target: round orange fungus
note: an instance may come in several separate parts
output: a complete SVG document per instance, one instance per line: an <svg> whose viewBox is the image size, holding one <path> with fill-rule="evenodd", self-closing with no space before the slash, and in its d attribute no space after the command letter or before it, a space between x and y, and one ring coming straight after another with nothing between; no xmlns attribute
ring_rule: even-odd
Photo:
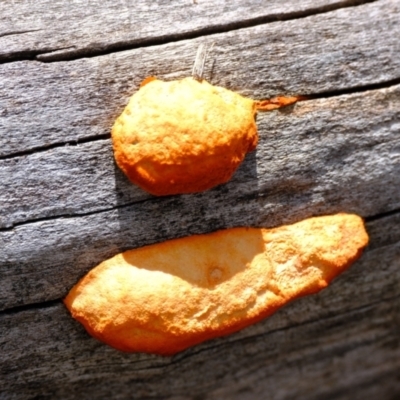
<svg viewBox="0 0 400 400"><path fill-rule="evenodd" d="M112 129L112 135L115 158L118 165L131 181L154 195L168 195L203 191L228 181L248 152L254 150L258 139L255 118L258 103L221 87L213 86L205 81L198 81L192 78L187 78L177 81L165 82L151 77L144 80L139 90L131 98L128 105L116 121Z"/></svg>

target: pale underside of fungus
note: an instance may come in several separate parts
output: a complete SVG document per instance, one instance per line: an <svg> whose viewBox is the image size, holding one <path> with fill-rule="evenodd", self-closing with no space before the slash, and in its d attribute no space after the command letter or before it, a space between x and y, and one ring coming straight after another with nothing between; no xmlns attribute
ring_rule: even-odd
<svg viewBox="0 0 400 400"><path fill-rule="evenodd" d="M369 241L361 217L349 214L310 218L295 224L272 229L236 228L172 240L125 252L103 262L91 271L74 286L64 301L74 318L81 322L91 335L117 349L129 352L142 352L171 355L203 341L235 332L270 315L293 299L320 291L357 259Z"/></svg>
<svg viewBox="0 0 400 400"><path fill-rule="evenodd" d="M143 82L138 92L133 95L125 109L115 122L111 132L116 163L132 182L154 195L168 195L204 191L229 180L247 153L255 149L258 139L255 117L257 110L268 110L291 104L297 101L301 97L280 97L263 101L255 101L221 87L214 86L203 80L199 81L190 77L181 80L166 82L150 77Z"/></svg>

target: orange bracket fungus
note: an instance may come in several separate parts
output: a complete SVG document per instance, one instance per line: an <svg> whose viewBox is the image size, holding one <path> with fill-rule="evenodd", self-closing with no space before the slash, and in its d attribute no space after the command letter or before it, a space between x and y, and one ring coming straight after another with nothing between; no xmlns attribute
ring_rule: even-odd
<svg viewBox="0 0 400 400"><path fill-rule="evenodd" d="M254 101L224 88L212 85L200 78L204 64L205 52L202 57L197 57L195 65L199 65L200 72L194 67L193 76L181 80L166 82L153 77L146 78L142 83L139 90L132 96L127 106L115 122L112 129L112 139L116 163L131 181L150 193L160 196L204 191L229 180L247 153L255 149L258 139L255 117L258 110L269 110L291 104L301 99L300 97L278 97L270 100Z"/></svg>
<svg viewBox="0 0 400 400"><path fill-rule="evenodd" d="M129 352L142 352L171 355L206 340L235 332L270 315L293 299L320 291L357 259L369 241L361 217L349 214L338 215L311 218L294 224L271 229L237 228L218 231L210 234L198 235L168 241L125 252L103 262L91 271L74 286L64 301L74 318L81 322L91 335L117 349Z"/></svg>

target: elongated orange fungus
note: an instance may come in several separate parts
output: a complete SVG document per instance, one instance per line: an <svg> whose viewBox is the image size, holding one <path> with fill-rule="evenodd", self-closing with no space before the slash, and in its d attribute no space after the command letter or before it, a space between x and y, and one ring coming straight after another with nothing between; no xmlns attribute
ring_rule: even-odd
<svg viewBox="0 0 400 400"><path fill-rule="evenodd" d="M338 214L331 216L311 218L295 224L271 229L237 228L172 240L121 253L97 266L74 286L64 301L74 318L81 322L91 335L117 349L129 352L142 352L170 355L207 340L232 333L263 319L294 299L320 291L357 259L369 241L361 218L355 215Z"/></svg>

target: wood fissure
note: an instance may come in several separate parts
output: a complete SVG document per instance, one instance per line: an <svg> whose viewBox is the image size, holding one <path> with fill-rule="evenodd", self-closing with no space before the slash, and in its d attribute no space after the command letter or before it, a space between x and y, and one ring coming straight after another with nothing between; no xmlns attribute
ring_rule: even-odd
<svg viewBox="0 0 400 400"><path fill-rule="evenodd" d="M0 38L3 37L13 35L20 35L22 34L36 32L41 31L41 29L32 29L34 30L29 30L13 31L2 33L0 33Z"/></svg>
<svg viewBox="0 0 400 400"><path fill-rule="evenodd" d="M21 306L14 307L5 309L0 311L0 319L2 314L8 315L12 315L20 313L29 310L40 310L55 306L61 304L62 299L60 298L61 299L56 299L43 302L28 304Z"/></svg>
<svg viewBox="0 0 400 400"><path fill-rule="evenodd" d="M305 98L299 101L308 101L316 99L324 99L359 93L388 88L399 85L400 83L400 77L386 82L373 83L371 84L345 88L337 91L332 91L326 92L305 94L304 96Z"/></svg>
<svg viewBox="0 0 400 400"><path fill-rule="evenodd" d="M93 136L94 137L87 137L75 140L68 141L56 143L46 146L34 148L17 153L8 154L4 156L0 156L0 160L6 160L18 157L22 157L41 152L47 152L47 151L61 147L70 146L76 146L85 143L101 141L108 140L112 137L110 133L106 134Z"/></svg>
<svg viewBox="0 0 400 400"><path fill-rule="evenodd" d="M391 210L384 213L380 213L375 215L365 217L365 221L368 222L370 222L382 219L387 217L394 216L400 213L400 209L393 209L395 210Z"/></svg>
<svg viewBox="0 0 400 400"><path fill-rule="evenodd" d="M79 214L67 214L55 215L51 217L45 217L32 220L28 220L21 222L15 223L12 227L6 228L0 228L0 232L4 232L11 231L15 228L25 225L32 224L40 222L50 221L60 219L71 218L84 217L123 208L128 208L141 203L148 201L148 199L143 199L130 203L124 204L106 209L102 209L85 213ZM396 209L370 216L365 216L364 218L366 222L374 221L390 216L394 216L400 213L400 208ZM254 194L247 197L247 200L254 200L262 196L262 194Z"/></svg>
<svg viewBox="0 0 400 400"><path fill-rule="evenodd" d="M134 205L138 205L144 202L148 201L147 197L146 199L138 200L134 202L118 205L108 208L104 208L97 210L93 211L89 211L85 213L61 214L29 220L23 221L13 224L13 226L5 228L0 228L0 232L7 232L11 231L16 228L21 226L39 223L41 222L52 221L60 219L66 219L75 218L86 217L103 213L107 213L113 211L134 206ZM251 196L252 199L256 198L256 196Z"/></svg>

